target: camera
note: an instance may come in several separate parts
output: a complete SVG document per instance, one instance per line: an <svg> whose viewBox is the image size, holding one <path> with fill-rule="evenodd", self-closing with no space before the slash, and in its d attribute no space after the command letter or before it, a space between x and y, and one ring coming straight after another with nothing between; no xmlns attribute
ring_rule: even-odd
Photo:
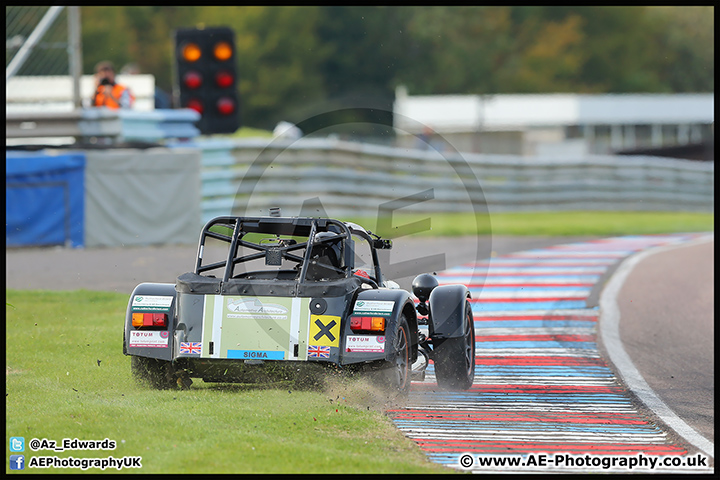
<svg viewBox="0 0 720 480"><path fill-rule="evenodd" d="M100 85L104 86L107 85L113 85L113 84L108 78L104 78L100 81Z"/></svg>

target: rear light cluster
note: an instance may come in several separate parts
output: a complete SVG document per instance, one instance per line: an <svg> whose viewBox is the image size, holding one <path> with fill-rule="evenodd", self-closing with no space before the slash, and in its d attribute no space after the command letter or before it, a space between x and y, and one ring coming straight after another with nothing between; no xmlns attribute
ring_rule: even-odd
<svg viewBox="0 0 720 480"><path fill-rule="evenodd" d="M385 317L377 316L352 316L350 319L350 328L355 332L363 331L368 332L384 332L385 330L386 321Z"/></svg>
<svg viewBox="0 0 720 480"><path fill-rule="evenodd" d="M167 314L163 313L132 313L132 323L133 327L164 327L168 324L167 320L168 318Z"/></svg>

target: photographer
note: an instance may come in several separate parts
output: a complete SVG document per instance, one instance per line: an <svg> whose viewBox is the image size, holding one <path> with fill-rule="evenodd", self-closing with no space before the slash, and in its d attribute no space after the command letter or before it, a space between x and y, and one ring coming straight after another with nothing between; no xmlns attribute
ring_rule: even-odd
<svg viewBox="0 0 720 480"><path fill-rule="evenodd" d="M92 102L92 106L97 107L105 107L113 109L124 108L132 108L134 101L134 97L128 88L120 84L115 83L115 70L113 64L108 61L104 61L97 64L95 68L96 90Z"/></svg>

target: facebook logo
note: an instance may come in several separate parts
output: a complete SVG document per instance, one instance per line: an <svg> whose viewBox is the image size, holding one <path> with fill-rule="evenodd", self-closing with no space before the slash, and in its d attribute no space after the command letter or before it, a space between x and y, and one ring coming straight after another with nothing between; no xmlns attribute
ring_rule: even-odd
<svg viewBox="0 0 720 480"><path fill-rule="evenodd" d="M23 452L24 450L25 440L24 442L24 437L10 437L10 451L15 452Z"/></svg>
<svg viewBox="0 0 720 480"><path fill-rule="evenodd" d="M10 458L10 469L13 470L24 470L24 455L11 455Z"/></svg>

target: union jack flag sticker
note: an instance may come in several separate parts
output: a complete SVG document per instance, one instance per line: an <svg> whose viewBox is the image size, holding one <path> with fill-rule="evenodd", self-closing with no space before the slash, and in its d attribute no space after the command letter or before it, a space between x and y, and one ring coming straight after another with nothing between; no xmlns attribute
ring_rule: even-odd
<svg viewBox="0 0 720 480"><path fill-rule="evenodd" d="M308 357L321 358L329 358L330 354L330 346L326 346L308 345Z"/></svg>
<svg viewBox="0 0 720 480"><path fill-rule="evenodd" d="M201 354L201 342L180 342L180 354Z"/></svg>

